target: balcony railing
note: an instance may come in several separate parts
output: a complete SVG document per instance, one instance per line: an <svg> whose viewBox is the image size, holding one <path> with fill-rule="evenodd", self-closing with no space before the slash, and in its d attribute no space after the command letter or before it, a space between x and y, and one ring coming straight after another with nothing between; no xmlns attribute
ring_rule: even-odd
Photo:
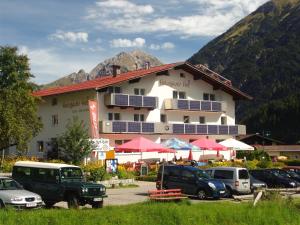
<svg viewBox="0 0 300 225"><path fill-rule="evenodd" d="M193 135L191 134L198 135L241 135L246 134L246 127L243 125L217 125L195 124L183 124L163 123L145 122L123 121L102 121L100 127L100 132L105 133L139 133L162 134L188 134Z"/></svg>
<svg viewBox="0 0 300 225"><path fill-rule="evenodd" d="M130 107L139 108L148 108L153 109L157 107L158 99L157 97L147 96L135 95L121 94L111 93L113 94L109 94L105 95L105 104L108 106Z"/></svg>
<svg viewBox="0 0 300 225"><path fill-rule="evenodd" d="M166 110L180 110L195 111L199 111L218 112L225 112L226 110L226 106L225 102L217 101L194 100L179 99L166 99L164 102L164 106Z"/></svg>

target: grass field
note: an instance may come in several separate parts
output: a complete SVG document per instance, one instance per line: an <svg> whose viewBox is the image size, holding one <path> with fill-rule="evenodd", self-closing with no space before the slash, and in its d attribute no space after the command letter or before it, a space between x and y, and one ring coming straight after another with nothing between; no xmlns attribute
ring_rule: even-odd
<svg viewBox="0 0 300 225"><path fill-rule="evenodd" d="M249 224L253 225L260 224L272 225L281 224L283 225L294 224L300 225L300 204L283 201L274 202L270 201L260 202L255 208L249 203L217 202L204 202L197 204L192 204L188 202L178 203L146 203L123 206L113 206L95 210L91 209L73 210L61 209L20 211L10 210L0 210L0 225L10 225L14 224L23 225L56 225L54 224L65 225L112 224L116 225L120 224L141 225L145 224L149 225L158 225L181 224L185 225L223 224L227 225L244 224Z"/></svg>

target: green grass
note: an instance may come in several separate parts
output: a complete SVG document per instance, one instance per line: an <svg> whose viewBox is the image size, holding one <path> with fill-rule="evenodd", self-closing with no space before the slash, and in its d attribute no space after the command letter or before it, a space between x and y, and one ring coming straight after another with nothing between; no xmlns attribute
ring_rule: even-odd
<svg viewBox="0 0 300 225"><path fill-rule="evenodd" d="M189 201L180 203L146 203L123 206L112 206L101 209L95 209L71 210L63 209L41 210L22 211L6 210L0 210L0 225L7 225L17 224L22 225L45 225L49 224L53 225L57 224L62 225L114 224L114 225L123 224L127 224L131 225L136 224L140 225L153 224L158 225L162 224L166 225L173 224L193 225L218 224L230 225L241 224L249 224L254 225L258 224L275 225L280 224L284 225L295 224L300 224L300 212L299 205L292 203L289 204L283 201L273 202L269 201L261 202L255 208L249 203L215 202L204 202L197 204L190 204Z"/></svg>

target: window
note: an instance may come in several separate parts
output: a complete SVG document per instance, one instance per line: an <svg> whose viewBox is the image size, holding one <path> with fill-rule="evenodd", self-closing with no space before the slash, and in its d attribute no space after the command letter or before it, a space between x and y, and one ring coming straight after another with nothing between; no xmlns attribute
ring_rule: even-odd
<svg viewBox="0 0 300 225"><path fill-rule="evenodd" d="M109 121L116 120L120 120L120 113L108 113L108 119Z"/></svg>
<svg viewBox="0 0 300 225"><path fill-rule="evenodd" d="M180 73L180 77L183 78L185 78L185 74L184 73Z"/></svg>
<svg viewBox="0 0 300 225"><path fill-rule="evenodd" d="M167 122L167 118L166 114L161 114L160 116L160 120L162 123L166 123Z"/></svg>
<svg viewBox="0 0 300 225"><path fill-rule="evenodd" d="M175 177L179 177L180 175L180 170L178 168L172 167L174 168L170 167L169 174L169 176Z"/></svg>
<svg viewBox="0 0 300 225"><path fill-rule="evenodd" d="M52 105L54 105L52 106L57 105L57 98L53 98L52 101Z"/></svg>
<svg viewBox="0 0 300 225"><path fill-rule="evenodd" d="M203 100L215 101L215 94L213 94L203 93Z"/></svg>
<svg viewBox="0 0 300 225"><path fill-rule="evenodd" d="M144 121L144 114L134 114L134 121L142 121L140 122Z"/></svg>
<svg viewBox="0 0 300 225"><path fill-rule="evenodd" d="M44 142L42 141L37 141L37 146L38 152L43 152L44 150Z"/></svg>
<svg viewBox="0 0 300 225"><path fill-rule="evenodd" d="M186 93L184 92L173 91L173 99L186 99Z"/></svg>
<svg viewBox="0 0 300 225"><path fill-rule="evenodd" d="M52 115L52 125L54 126L58 125L58 115Z"/></svg>
<svg viewBox="0 0 300 225"><path fill-rule="evenodd" d="M121 93L121 87L119 87L115 86L117 87L111 86L109 87L108 88L108 93Z"/></svg>
<svg viewBox="0 0 300 225"><path fill-rule="evenodd" d="M249 175L247 171L248 170L239 170L238 173L239 179L249 179Z"/></svg>
<svg viewBox="0 0 300 225"><path fill-rule="evenodd" d="M233 179L233 171L223 170L215 170L214 177L216 179Z"/></svg>
<svg viewBox="0 0 300 225"><path fill-rule="evenodd" d="M200 116L199 119L199 123L201 124L205 124L205 117L204 116Z"/></svg>
<svg viewBox="0 0 300 225"><path fill-rule="evenodd" d="M137 95L145 95L145 89L134 88L134 94Z"/></svg>
<svg viewBox="0 0 300 225"><path fill-rule="evenodd" d="M221 118L221 123L222 125L226 125L227 123L227 118L223 116Z"/></svg>
<svg viewBox="0 0 300 225"><path fill-rule="evenodd" d="M190 121L190 117L188 116L184 116L183 119L184 124L185 123L189 123Z"/></svg>

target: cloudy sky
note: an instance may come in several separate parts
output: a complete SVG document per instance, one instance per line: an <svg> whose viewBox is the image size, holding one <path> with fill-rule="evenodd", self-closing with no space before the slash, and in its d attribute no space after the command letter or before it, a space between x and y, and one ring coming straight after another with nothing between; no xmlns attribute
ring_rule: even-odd
<svg viewBox="0 0 300 225"><path fill-rule="evenodd" d="M28 54L33 74L35 75L34 81L40 84L49 82L82 68L88 72L98 63L122 51L129 51L139 48L157 57L165 63L180 61L186 60L210 40L225 31L242 18L253 11L268 0L154 0L150 1L138 0L106 0L100 1L88 0L0 0L0 45L11 45L18 46L21 53Z"/></svg>

